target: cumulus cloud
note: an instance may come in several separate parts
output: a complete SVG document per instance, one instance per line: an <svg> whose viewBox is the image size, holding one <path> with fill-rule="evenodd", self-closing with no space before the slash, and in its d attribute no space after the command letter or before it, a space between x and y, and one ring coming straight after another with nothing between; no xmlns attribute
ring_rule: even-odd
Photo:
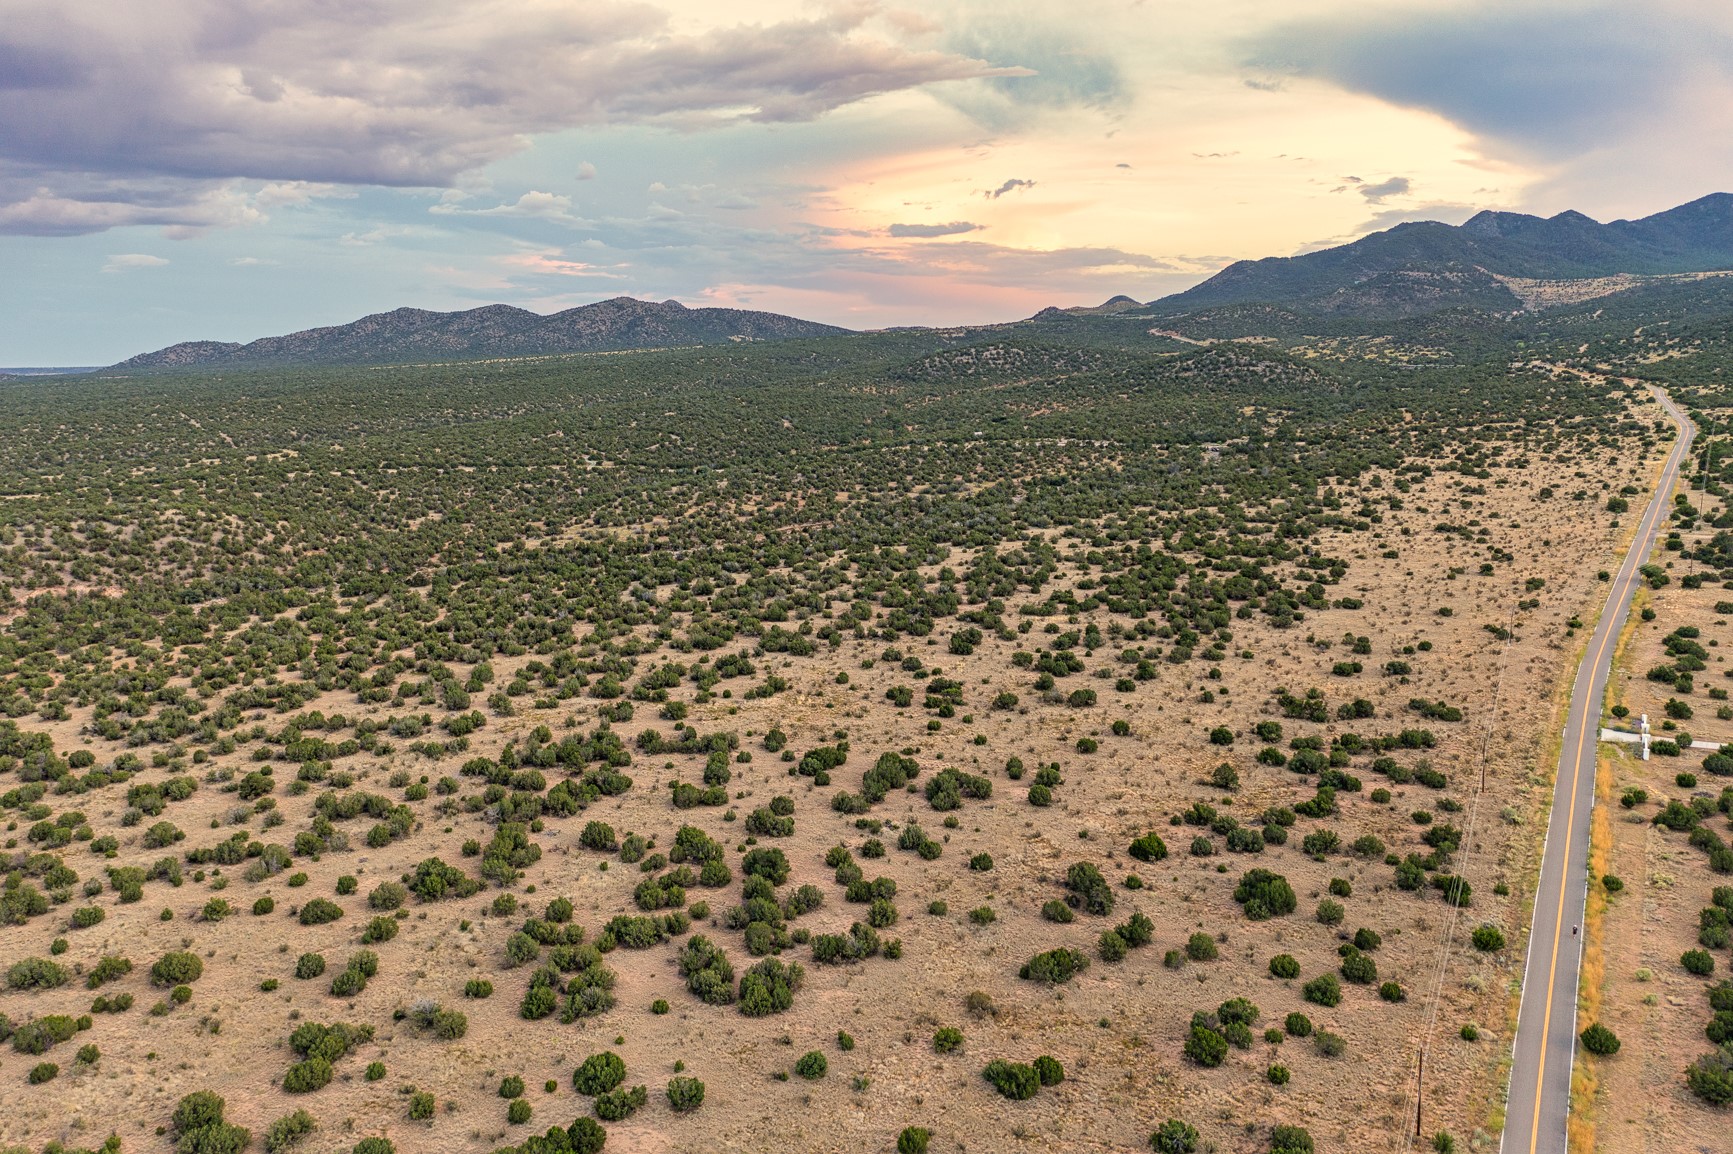
<svg viewBox="0 0 1733 1154"><path fill-rule="evenodd" d="M1018 178L1011 178L1002 183L997 189L987 190L982 194L989 199L998 199L1012 192L1022 189L1034 188L1036 181Z"/></svg>
<svg viewBox="0 0 1733 1154"><path fill-rule="evenodd" d="M104 273L116 273L132 270L165 266L172 262L164 258L149 254L132 253L111 255L102 267Z"/></svg>
<svg viewBox="0 0 1733 1154"><path fill-rule="evenodd" d="M577 126L651 121L694 128L740 121L804 121L867 97L939 82L1024 73L951 50L914 47L866 30L871 5L842 6L815 16L690 34L676 30L664 11L627 0L349 0L342 4L284 4L269 0L159 0L149 5L101 0L8 0L0 40L0 231L69 234L135 223L169 223L198 228L218 223L200 203L235 179L319 185L444 186L524 147L528 136ZM107 200L78 195L75 185L107 183Z"/></svg>
<svg viewBox="0 0 1733 1154"><path fill-rule="evenodd" d="M589 181L597 178L598 170L594 164L584 160L578 166L575 176L578 181Z"/></svg>
<svg viewBox="0 0 1733 1154"><path fill-rule="evenodd" d="M887 231L888 236L900 238L933 238L961 234L981 230L986 226L964 221L956 221L942 224L905 224L899 223L890 225Z"/></svg>
<svg viewBox="0 0 1733 1154"><path fill-rule="evenodd" d="M997 129L1011 128L1048 112L1071 108L1118 109L1129 103L1132 91L1119 63L1106 47L1053 17L1052 11L1033 6L1021 14L1002 2L987 6L985 16L971 20L959 14L944 42L954 53L1004 66L1005 72L980 84L939 90L937 95L982 123Z"/></svg>
<svg viewBox="0 0 1733 1154"><path fill-rule="evenodd" d="M58 187L44 183L45 173L14 174L0 160L0 233L52 236L72 236L132 225L160 226L179 238L210 228L261 222L269 218L259 203L259 189L233 184L188 185L175 179L151 178L124 180L80 174L63 174Z"/></svg>
<svg viewBox="0 0 1733 1154"><path fill-rule="evenodd" d="M430 207L429 212L436 215L454 216L507 217L547 221L581 227L589 223L576 215L572 200L567 196L536 190L532 190L521 195L517 201L484 208L465 208L450 200L445 200Z"/></svg>

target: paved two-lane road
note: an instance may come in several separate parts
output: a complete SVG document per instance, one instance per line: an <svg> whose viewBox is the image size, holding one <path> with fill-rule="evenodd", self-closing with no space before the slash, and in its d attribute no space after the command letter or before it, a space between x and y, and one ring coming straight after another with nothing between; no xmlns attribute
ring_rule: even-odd
<svg viewBox="0 0 1733 1154"><path fill-rule="evenodd" d="M1601 709L1615 641L1625 622L1638 576L1670 507L1672 490L1697 430L1661 389L1655 395L1680 431L1624 561L1614 577L1604 612L1589 641L1572 690L1536 898L1518 1021L1502 1150L1504 1154L1565 1154L1582 939L1578 930L1586 902L1588 853Z"/></svg>

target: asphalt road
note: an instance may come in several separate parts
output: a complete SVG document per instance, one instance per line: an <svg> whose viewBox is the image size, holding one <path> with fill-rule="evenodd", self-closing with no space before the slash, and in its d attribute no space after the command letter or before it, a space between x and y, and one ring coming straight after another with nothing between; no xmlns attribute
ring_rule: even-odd
<svg viewBox="0 0 1733 1154"><path fill-rule="evenodd" d="M1641 565L1645 563L1670 507L1673 488L1696 431L1686 415L1658 388L1655 396L1681 430L1624 561L1613 578L1606 607L1589 641L1572 690L1545 844L1520 1005L1502 1149L1505 1154L1566 1154L1571 1075L1576 1045L1576 1009L1582 942L1580 931L1587 894L1587 863L1602 703L1616 639L1625 623Z"/></svg>

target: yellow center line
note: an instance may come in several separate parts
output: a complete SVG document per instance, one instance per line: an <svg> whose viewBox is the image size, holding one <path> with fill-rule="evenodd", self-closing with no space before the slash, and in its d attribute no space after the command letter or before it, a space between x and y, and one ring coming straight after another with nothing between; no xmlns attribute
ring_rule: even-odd
<svg viewBox="0 0 1733 1154"><path fill-rule="evenodd" d="M1535 1084L1535 1098L1528 1154L1536 1154L1551 1017L1555 991L1556 968L1562 937L1562 918L1570 855L1570 842L1577 803L1581 763L1588 736L1590 701L1582 701L1583 716L1572 772L1572 784L1565 831L1564 867L1567 873L1560 881L1551 954ZM1647 540L1663 503L1657 501L1652 503L1633 543L1632 553ZM1593 660L1584 668L1590 673L1590 686L1614 631L1607 627ZM1626 599L1635 571L1633 567L1631 576L1623 578L1616 596L1609 604L1609 610ZM1664 494L1672 486L1666 479L1671 464L1663 468L1662 485L1656 496ZM1688 443L1682 429L1679 444L1681 460L1683 447ZM1603 617L1603 626L1610 624L1611 617Z"/></svg>

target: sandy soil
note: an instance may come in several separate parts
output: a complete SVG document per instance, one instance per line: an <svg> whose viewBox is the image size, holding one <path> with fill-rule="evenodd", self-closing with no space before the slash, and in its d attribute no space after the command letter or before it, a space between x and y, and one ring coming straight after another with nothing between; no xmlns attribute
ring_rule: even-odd
<svg viewBox="0 0 1733 1154"><path fill-rule="evenodd" d="M49 1055L64 1072L45 1087L25 1087L24 1072L39 1059L5 1052L0 1142L96 1144L112 1128L132 1151L167 1149L156 1133L181 1094L213 1088L257 1136L271 1119L303 1106L320 1121L304 1149L346 1150L365 1133L387 1133L405 1151L488 1151L589 1107L569 1084L573 1066L611 1044L652 1105L609 1131L608 1151L884 1151L906 1124L930 1125L934 1150L1127 1151L1168 1116L1190 1119L1222 1151L1264 1151L1274 1121L1302 1123L1326 1150L1381 1150L1399 1147L1411 1116L1418 1045L1428 1037L1426 1132L1450 1130L1463 1142L1496 1115L1497 1073L1525 936L1520 929L1550 766L1538 764L1562 676L1581 635L1566 626L1592 610L1618 550L1602 501L1563 494L1590 483L1580 461L1536 461L1465 497L1451 473L1418 484L1373 532L1318 543L1353 560L1348 578L1332 594L1365 598L1366 608L1312 613L1292 630L1241 620L1219 684L1202 681L1202 666L1160 666L1160 679L1124 696L1086 673L1060 682L1100 690L1091 710L1036 704L1029 677L991 637L973 657L903 645L966 686L966 706L934 734L927 712L895 709L883 698L891 684L915 684L881 660L883 641L807 658L759 661L794 683L771 700L694 705L690 721L702 731L737 729L754 759L734 775L740 818L780 792L796 800L796 836L776 841L793 863L792 885L812 883L827 903L792 925L843 931L865 910L844 902L823 853L839 841L855 849L866 875L897 881L902 959L815 966L808 949L788 951L808 968L789 1012L761 1019L701 1004L673 968L678 946L614 951L615 1009L585 1026L516 1015L529 970L505 968L504 941L529 913L568 895L592 935L631 899L640 872L577 845L592 818L657 838L665 850L677 827L691 822L730 846L745 832L716 809L674 811L665 782L700 779L702 759L636 756L635 788L570 819L549 820L523 909L511 919L491 916L492 890L462 901L412 906L360 996L338 1000L326 991L369 917L364 895L433 854L474 867L457 850L467 837L487 840L481 816L436 813L432 798L412 836L381 850L362 845L366 819L347 824L358 849L296 864L309 881L289 889L283 876L223 891L239 913L220 924L195 919L212 886L151 882L134 905L99 896L109 917L94 929L68 931L69 906L0 934L6 961L72 945L61 961L87 968L105 953L126 953L134 974L102 990L135 993L130 1012L96 1016L94 1029ZM1191 836L1168 819L1198 799L1245 819L1312 794L1311 780L1255 763L1254 722L1276 716L1272 693L1318 686L1333 704L1365 696L1379 717L1286 731L1375 733L1426 725L1440 738L1425 757L1450 780L1442 794L1415 784L1393 786L1389 804L1367 796L1386 782L1356 758L1365 789L1329 824L1300 819L1292 841L1252 859L1185 855ZM893 795L871 815L888 821L916 820L946 846L931 863L896 850L878 862L859 857L864 835L828 806L883 750L916 747L923 778L946 765L988 775L995 793L964 803L953 831L920 795ZM1347 841L1374 832L1398 853L1423 850L1413 809L1471 830L1456 866L1474 885L1475 903L1454 925L1454 947L1438 970L1451 910L1435 896L1394 889L1389 866L1345 855L1306 857L1299 838L1321 823ZM1220 1069L1202 1070L1180 1054L1190 1016L1239 994L1262 1008L1258 1035L1292 1010L1347 1039L1338 1060L1298 1039L1232 1052ZM1062 944L1091 953L1099 931L1141 909L1157 926L1153 946L1054 990L1017 980L1028 955ZM373 1023L378 1036L339 1063L325 1090L286 1095L278 1087L296 1020ZM1336 967L1342 937L1365 925L1385 941L1375 956L1383 978L1397 978L1409 999L1394 1005L1347 984L1340 1008L1304 1003L1300 984ZM1055 925L1040 918L1067 866L1094 861L1116 886L1113 917ZM773 724L798 754L846 730L853 752L830 790L788 775L759 742ZM1068 1080L1021 1104L999 1098L979 1076L991 1058L1058 1057ZM1230 899L1238 874L1256 864L1287 874L1301 900L1295 915L1249 923ZM167 949L191 948L208 960L190 1004L157 1018L150 962ZM227 837L233 797L208 784L163 815L188 831L181 850ZM454 776L462 759L348 758L358 786L400 799L391 771ZM430 997L469 1016L463 1040L443 1044L391 1019L393 1010ZM118 864L149 864L139 828L119 829L124 790L79 800L96 831L120 836ZM79 982L47 993L0 993L0 1006L15 1022L46 1013L84 1013L92 996ZM588 728L595 702L490 721L468 757L572 712ZM1044 810L1002 768L1012 755L1033 768L1049 760L1064 767L1054 804ZM342 921L304 928L287 912L313 896L335 897L336 878L359 878ZM709 1086L705 1106L676 1116L661 1095L676 1061ZM1223 937L1217 962L1163 968L1164 953L1199 929ZM1686 884L1631 886L1629 904L1676 902L1687 915L1703 897ZM507 1126L499 1078L518 1073L529 1083L529 1126ZM276 797L289 822L263 838L285 843L308 825L314 794ZM1345 631L1373 639L1364 673L1331 676ZM1310 916L1331 877L1352 882L1340 927ZM1126 846L1145 831L1160 831L1174 855L1155 866L1131 861ZM1592 481L1645 483L1655 461L1597 463ZM1428 723L1410 712L1411 696L1445 700L1463 709L1464 721ZM1484 921L1503 924L1511 947L1475 954L1466 930ZM1378 671L1401 647L1431 641L1405 682ZM810 1048L826 1054L829 1075L775 1080ZM408 1122L407 1087L431 1091L440 1103L433 1122ZM738 974L754 960L721 924L696 927L726 947ZM295 958L323 951L333 967L320 981L293 978ZM1231 760L1243 787L1230 796L1204 783L1211 766ZM718 914L739 900L739 885L691 894ZM963 1029L964 1048L945 1057L932 1052L934 1029ZM1301 980L1269 977L1267 961L1283 951L1300 961ZM964 1010L971 990L988 991L999 1008L979 1021ZM87 1040L102 1047L94 1069L76 1070L71 1051ZM479 975L495 982L489 1001L465 1000L463 983ZM1230 751L1206 744L1207 731L1226 724L1239 735ZM1438 521L1490 533L1478 542L1435 531ZM1671 974L1645 987L1691 1004ZM308 707L368 714L345 694ZM1477 576L1489 543L1515 558ZM89 878L100 863L80 846L67 860ZM1021 710L987 707L1002 688L1024 699ZM1262 1077L1277 1059L1294 1071L1285 1087ZM88 745L103 764L119 750L99 739ZM974 926L967 913L991 906L998 920ZM991 852L995 868L967 868L970 855ZM369 1061L384 1061L382 1081L362 1077ZM1118 886L1130 871L1148 884L1138 892ZM1462 1042L1461 1025L1477 1021L1480 1041ZM1117 646L1101 650L1087 664L1111 664ZM55 726L68 746L80 719ZM1074 749L1081 736L1100 740L1100 752ZM276 912L246 913L270 893ZM1633 880L1656 872L1641 865L1620 868ZM1113 737L1110 723L1130 722L1130 737ZM944 917L925 912L933 899L948 905Z"/></svg>

